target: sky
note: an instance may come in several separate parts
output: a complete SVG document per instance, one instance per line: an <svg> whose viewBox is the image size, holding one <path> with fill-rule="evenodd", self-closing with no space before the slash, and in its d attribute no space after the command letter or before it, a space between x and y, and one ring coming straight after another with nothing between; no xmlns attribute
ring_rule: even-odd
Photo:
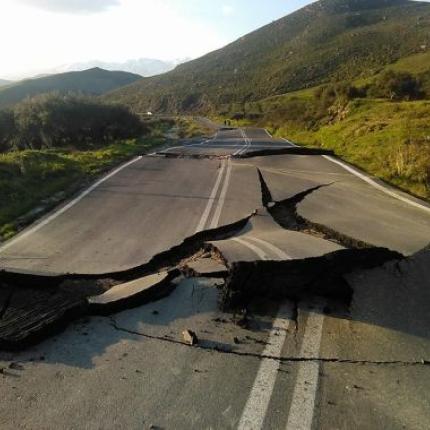
<svg viewBox="0 0 430 430"><path fill-rule="evenodd" d="M0 36L1 44L0 67L0 79L18 79L46 72L62 65L97 60L111 62L122 62L130 59L145 58L154 58L168 61L187 58L195 58L226 45L245 34L312 2L311 0L125 0L2 0L0 7Z"/></svg>

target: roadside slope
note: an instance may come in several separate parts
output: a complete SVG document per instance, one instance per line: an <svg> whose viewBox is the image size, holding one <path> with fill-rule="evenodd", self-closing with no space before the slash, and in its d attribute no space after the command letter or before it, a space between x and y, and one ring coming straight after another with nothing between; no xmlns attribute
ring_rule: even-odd
<svg viewBox="0 0 430 430"><path fill-rule="evenodd" d="M370 76L378 72L381 67L427 48L430 23L430 7L429 3L404 0L377 0L367 1L345 0L321 0L241 38L232 44L196 60L180 65L172 72L156 77L148 78L109 94L107 99L123 102L143 111L148 110L165 112L184 111L206 111L223 106L267 97L317 85L332 80L352 79Z"/></svg>

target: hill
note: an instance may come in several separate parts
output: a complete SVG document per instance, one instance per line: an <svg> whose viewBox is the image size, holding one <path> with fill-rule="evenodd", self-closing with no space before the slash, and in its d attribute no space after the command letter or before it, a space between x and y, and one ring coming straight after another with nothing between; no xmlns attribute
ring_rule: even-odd
<svg viewBox="0 0 430 430"><path fill-rule="evenodd" d="M184 61L180 60L176 61L164 61L156 59L146 58L139 58L137 59L131 59L124 62L113 62L93 61L63 65L54 69L52 73L62 73L72 71L80 71L92 68L97 67L107 70L115 71L119 70L137 74L146 77L158 75L172 70L179 64Z"/></svg>
<svg viewBox="0 0 430 430"><path fill-rule="evenodd" d="M132 83L142 79L142 76L125 72L116 72L108 71L98 68L91 69L79 72L71 72L47 76L34 79L30 79L21 81L0 89L0 109L12 106L29 96L34 96L43 93L55 91L64 92L79 92L91 95L99 95Z"/></svg>
<svg viewBox="0 0 430 430"><path fill-rule="evenodd" d="M8 85L12 83L12 82L7 80L1 79L0 80L0 87Z"/></svg>
<svg viewBox="0 0 430 430"><path fill-rule="evenodd" d="M405 0L321 0L258 30L221 49L196 60L178 66L175 70L163 75L145 79L109 94L107 98L129 104L137 110L170 111L196 111L205 112L217 110L220 106L257 100L276 95L314 86L331 81L363 79L376 74L382 67L406 57L430 50L430 3Z"/></svg>

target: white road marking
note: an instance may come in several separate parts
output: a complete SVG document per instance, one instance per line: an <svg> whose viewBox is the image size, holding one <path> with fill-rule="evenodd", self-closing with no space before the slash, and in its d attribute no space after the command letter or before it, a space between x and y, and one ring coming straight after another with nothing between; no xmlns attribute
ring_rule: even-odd
<svg viewBox="0 0 430 430"><path fill-rule="evenodd" d="M268 255L260 248L250 243L249 243L242 238L233 238L232 240L246 247L256 254L261 260L268 260L270 259Z"/></svg>
<svg viewBox="0 0 430 430"><path fill-rule="evenodd" d="M388 195L406 203L410 205L430 213L430 208L417 202L411 200L397 193L378 183L372 179L363 174L357 170L349 166L341 161L334 158L330 156L323 155L323 159L324 158L340 166L349 172L358 177L370 185Z"/></svg>
<svg viewBox="0 0 430 430"><path fill-rule="evenodd" d="M240 150L237 151L232 155L236 156L241 154L245 152L251 145L251 140L249 140L245 133L243 129L240 129L240 131L245 142L245 143Z"/></svg>
<svg viewBox="0 0 430 430"><path fill-rule="evenodd" d="M283 140L288 143L292 146L295 147L299 147L299 145L297 145L285 138L281 138L279 139Z"/></svg>
<svg viewBox="0 0 430 430"><path fill-rule="evenodd" d="M272 138L273 138L273 137L266 128L265 130L264 128L264 130L269 137Z"/></svg>
<svg viewBox="0 0 430 430"><path fill-rule="evenodd" d="M166 148L163 152L169 152L170 150L177 149L186 148L190 147L201 146L208 142L215 139L216 138L212 138L205 140L200 143L194 144L183 145ZM148 155L155 155L158 153L156 152L152 153Z"/></svg>
<svg viewBox="0 0 430 430"><path fill-rule="evenodd" d="M286 430L311 430L313 421L316 395L319 381L319 372L320 366L318 361L310 361L300 363L288 419ZM302 345L300 355L300 357L310 359L319 357L322 335L324 319L323 311L323 306L321 303L315 311L310 310L308 316Z"/></svg>
<svg viewBox="0 0 430 430"><path fill-rule="evenodd" d="M219 188L222 180L225 169L225 164L226 166L225 160L222 160L222 165L219 172L215 183L208 201L207 205L198 225L196 229L196 233L204 230L204 228L213 206Z"/></svg>
<svg viewBox="0 0 430 430"><path fill-rule="evenodd" d="M0 247L0 252L2 252L14 245L18 242L26 238L39 230L51 222L74 206L103 183L117 174L124 169L128 167L143 158L140 156L124 164L107 175L95 183L73 200L66 205L31 228L25 231L21 234L17 236Z"/></svg>
<svg viewBox="0 0 430 430"><path fill-rule="evenodd" d="M268 343L262 354L266 357L274 357L272 358L263 358L260 365L258 372L238 426L238 430L253 430L262 429L278 373L280 365L280 361L278 360L281 356L284 343L287 336L289 325L289 320L292 315L291 308L287 303L280 307L277 318L273 321L273 326L268 339Z"/></svg>
<svg viewBox="0 0 430 430"><path fill-rule="evenodd" d="M229 158L227 162L228 166L227 167L227 172L225 176L224 183L221 191L213 218L210 227L212 229L216 228L218 225L222 210L224 206L229 185L231 176L232 166L231 159Z"/></svg>
<svg viewBox="0 0 430 430"><path fill-rule="evenodd" d="M292 257L287 254L282 250L271 243L268 242L260 238L259 238L252 236L246 236L246 239L249 240L259 243L267 248L271 251L282 260L289 260L293 259Z"/></svg>

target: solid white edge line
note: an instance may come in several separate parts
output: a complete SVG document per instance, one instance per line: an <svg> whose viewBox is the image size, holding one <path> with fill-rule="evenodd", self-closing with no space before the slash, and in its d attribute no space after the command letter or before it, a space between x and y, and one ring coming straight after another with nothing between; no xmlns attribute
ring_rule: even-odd
<svg viewBox="0 0 430 430"><path fill-rule="evenodd" d="M220 186L224 171L225 171L225 160L222 160L222 167L221 167L216 180L210 196L207 205L198 225L195 232L197 233L203 230L209 216L212 208L215 201L216 195Z"/></svg>
<svg viewBox="0 0 430 430"><path fill-rule="evenodd" d="M302 361L299 365L295 387L289 412L286 430L311 430L314 416L316 394L318 389L320 364L316 361ZM316 307L315 311L309 309L303 341L301 348L300 357L307 359L318 358L320 354L320 349L324 322L323 305L321 304Z"/></svg>
<svg viewBox="0 0 430 430"><path fill-rule="evenodd" d="M266 128L265 130L264 128L264 130L269 137L272 138L273 138L273 137Z"/></svg>
<svg viewBox="0 0 430 430"><path fill-rule="evenodd" d="M402 196L378 183L360 172L344 163L330 156L324 155L322 157L340 166L349 172L358 177L370 185L388 195L396 199L408 204L412 206L430 213L430 207L425 206L417 202L411 200L406 197Z"/></svg>
<svg viewBox="0 0 430 430"><path fill-rule="evenodd" d="M300 146L295 144L289 140L285 138L280 137L282 138L279 139L283 140L288 143L292 146L294 147L298 147Z"/></svg>
<svg viewBox="0 0 430 430"><path fill-rule="evenodd" d="M271 243L268 242L260 238L259 238L252 236L246 236L246 239L252 241L256 242L264 246L274 253L277 256L283 260L292 260L293 258L287 254L282 250Z"/></svg>
<svg viewBox="0 0 430 430"><path fill-rule="evenodd" d="M239 430L253 430L262 429L272 394L277 378L280 365L279 357L281 357L282 351L288 331L290 321L287 319L292 317L291 307L287 304L282 304L279 310L268 338L268 343L262 354L266 357L274 357L272 358L263 358L262 360L251 391L241 417L238 427Z"/></svg>
<svg viewBox="0 0 430 430"><path fill-rule="evenodd" d="M223 209L230 180L231 175L232 167L231 159L229 158L227 162L227 172L225 176L224 183L219 197L217 206L211 223L210 228L213 229L217 227L221 216L222 209Z"/></svg>
<svg viewBox="0 0 430 430"><path fill-rule="evenodd" d="M91 186L74 199L64 206L49 216L38 223L28 230L26 230L22 233L4 244L0 248L0 252L4 251L30 235L36 232L46 225L51 222L81 201L85 197L93 191L103 183L117 174L124 169L135 163L143 158L141 155L128 162L119 167L107 175L96 182Z"/></svg>

